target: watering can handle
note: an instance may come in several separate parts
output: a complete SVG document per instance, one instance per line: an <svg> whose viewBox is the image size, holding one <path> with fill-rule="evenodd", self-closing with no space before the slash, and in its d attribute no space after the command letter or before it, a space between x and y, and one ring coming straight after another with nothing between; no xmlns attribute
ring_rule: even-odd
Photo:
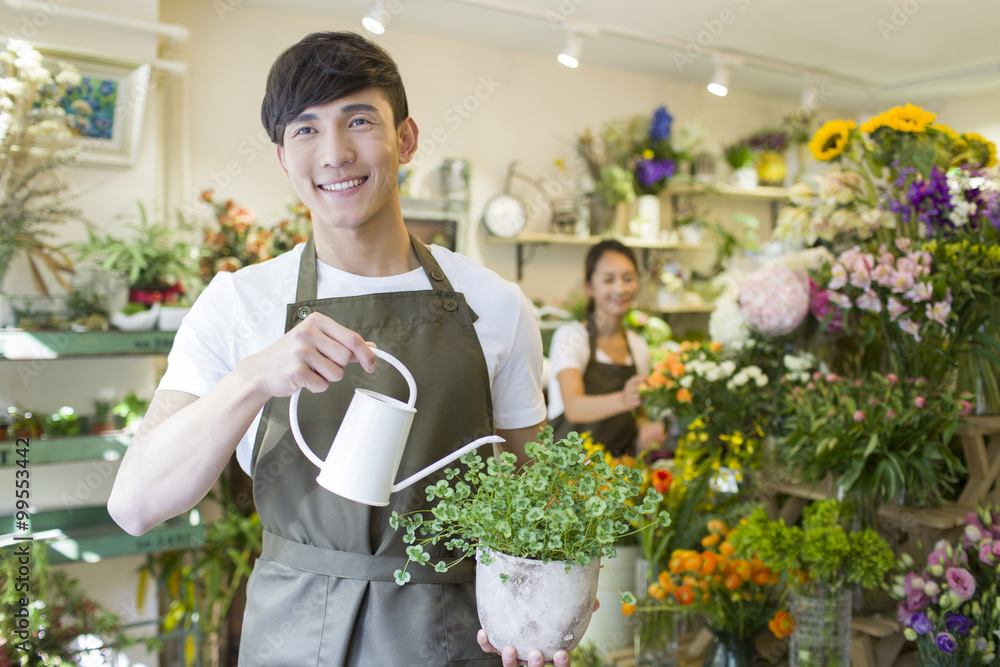
<svg viewBox="0 0 1000 667"><path fill-rule="evenodd" d="M480 438L467 444L438 461L405 479L397 484L393 485L391 489L393 493L410 486L414 483L422 479L462 456L486 444L493 443L502 443L506 440L500 436L492 435Z"/></svg>
<svg viewBox="0 0 1000 667"><path fill-rule="evenodd" d="M289 410L289 422L293 436L300 449L310 462L322 469L324 463L308 446L301 432L298 417L298 405L302 388L298 388L290 397ZM406 367L396 358L388 353L376 348L371 349L376 357L382 358L393 366L400 372L407 384L409 393L409 398L407 402L408 407L413 408L416 400L416 386L414 377ZM448 459L445 463L453 459Z"/></svg>

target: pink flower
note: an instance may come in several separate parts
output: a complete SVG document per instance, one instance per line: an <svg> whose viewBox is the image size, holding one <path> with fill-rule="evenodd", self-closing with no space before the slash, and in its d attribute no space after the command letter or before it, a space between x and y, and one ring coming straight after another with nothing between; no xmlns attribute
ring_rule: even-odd
<svg viewBox="0 0 1000 667"><path fill-rule="evenodd" d="M890 319L894 321L910 309L900 301L894 297L889 297L887 303L887 310L890 316Z"/></svg>
<svg viewBox="0 0 1000 667"><path fill-rule="evenodd" d="M897 375L893 373L886 374L886 379L892 387L896 386L898 384L899 380Z"/></svg>
<svg viewBox="0 0 1000 667"><path fill-rule="evenodd" d="M914 283L914 278L912 274L907 273L900 271L898 271L893 274L892 290L896 293L902 293L911 289Z"/></svg>
<svg viewBox="0 0 1000 667"><path fill-rule="evenodd" d="M895 239L895 244L898 249L902 252L909 252L911 247L912 243L911 239L904 237L899 237Z"/></svg>
<svg viewBox="0 0 1000 667"><path fill-rule="evenodd" d="M857 298L857 306L859 309L871 312L878 313L882 311L882 304L878 296L869 288Z"/></svg>
<svg viewBox="0 0 1000 667"><path fill-rule="evenodd" d="M862 253L860 246L857 245L842 253L838 259L849 273L860 272L867 274L874 268L875 264L874 257L868 253Z"/></svg>
<svg viewBox="0 0 1000 667"><path fill-rule="evenodd" d="M914 286L903 294L904 298L913 302L930 301L933 296L933 291L929 283L923 282L918 282L912 285ZM897 292L902 291L897 289Z"/></svg>
<svg viewBox="0 0 1000 667"><path fill-rule="evenodd" d="M926 403L926 399L922 396L918 396L914 398L913 403L916 408L920 409L924 408Z"/></svg>
<svg viewBox="0 0 1000 667"><path fill-rule="evenodd" d="M840 289L847 284L847 273L843 265L836 263L831 268L831 278L826 287L831 290L836 290Z"/></svg>
<svg viewBox="0 0 1000 667"><path fill-rule="evenodd" d="M887 419L891 420L896 418L899 414L893 409L889 409L886 414Z"/></svg>
<svg viewBox="0 0 1000 667"><path fill-rule="evenodd" d="M825 379L826 382L831 383L837 382L839 378L838 377L836 373L831 372L826 374Z"/></svg>
<svg viewBox="0 0 1000 667"><path fill-rule="evenodd" d="M976 589L976 583L974 578L966 569L957 567L951 567L946 570L945 579L951 592L962 601L966 601L971 599L975 593Z"/></svg>
<svg viewBox="0 0 1000 667"><path fill-rule="evenodd" d="M941 301L933 304L928 303L926 306L926 315L928 319L937 322L943 326L947 324L947 319L951 311L951 305L945 301Z"/></svg>
<svg viewBox="0 0 1000 667"><path fill-rule="evenodd" d="M898 324L901 329L906 333L910 334L914 338L916 342L921 342L923 338L919 335L920 325L910 320L901 320Z"/></svg>
<svg viewBox="0 0 1000 667"><path fill-rule="evenodd" d="M861 410L856 410L853 414L853 420L858 423L864 422L865 418L865 413Z"/></svg>
<svg viewBox="0 0 1000 667"><path fill-rule="evenodd" d="M997 543L992 540L986 539L979 546L979 560L983 563L992 566L996 564L997 560L996 556L994 553L994 547Z"/></svg>
<svg viewBox="0 0 1000 667"><path fill-rule="evenodd" d="M787 334L802 323L809 311L810 301L809 286L806 278L777 263L763 267L755 271L746 278L741 286L739 299L741 311L750 326L767 336L777 336Z"/></svg>
<svg viewBox="0 0 1000 667"><path fill-rule="evenodd" d="M810 311L816 319L822 320L826 317L828 313L834 312L828 323L827 330L833 333L838 332L843 330L843 315L835 310L830 304L829 296L830 292L819 288L810 277L810 303L809 305Z"/></svg>
<svg viewBox="0 0 1000 667"><path fill-rule="evenodd" d="M852 306L851 298L846 295L838 292L827 292L829 303L843 310L850 309Z"/></svg>
<svg viewBox="0 0 1000 667"><path fill-rule="evenodd" d="M861 271L853 271L850 276L851 285L859 289L865 290L869 290L871 283L871 277L866 269Z"/></svg>
<svg viewBox="0 0 1000 667"><path fill-rule="evenodd" d="M969 401L965 400L961 400L959 403L961 416L967 416L971 414L973 407Z"/></svg>
<svg viewBox="0 0 1000 667"><path fill-rule="evenodd" d="M891 266L879 263L872 272L872 280L881 286L891 288L894 284L895 276L895 272Z"/></svg>

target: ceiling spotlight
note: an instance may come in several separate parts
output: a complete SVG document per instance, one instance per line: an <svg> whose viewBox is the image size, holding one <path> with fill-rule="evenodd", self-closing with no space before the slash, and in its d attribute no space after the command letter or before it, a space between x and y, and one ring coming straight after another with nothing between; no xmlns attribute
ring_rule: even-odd
<svg viewBox="0 0 1000 667"><path fill-rule="evenodd" d="M371 33L376 35L380 35L384 33L390 18L390 14L385 9L383 0L376 0L373 7L362 19L362 24L365 29Z"/></svg>
<svg viewBox="0 0 1000 667"><path fill-rule="evenodd" d="M712 80L707 87L708 92L721 97L726 96L728 92L729 78L729 70L726 64L720 61L716 65L715 73Z"/></svg>
<svg viewBox="0 0 1000 667"><path fill-rule="evenodd" d="M572 30L568 34L568 38L564 48L557 58L560 63L565 66L571 68L577 68L579 65L579 60L582 46L580 34Z"/></svg>

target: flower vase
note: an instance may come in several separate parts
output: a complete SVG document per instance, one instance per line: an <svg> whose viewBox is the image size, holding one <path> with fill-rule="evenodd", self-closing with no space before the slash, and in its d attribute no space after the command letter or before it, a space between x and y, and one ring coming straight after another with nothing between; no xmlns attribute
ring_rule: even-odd
<svg viewBox="0 0 1000 667"><path fill-rule="evenodd" d="M751 667L757 663L754 662L755 652L751 639L740 638L730 632L723 630L713 630L713 642L703 662L703 667Z"/></svg>
<svg viewBox="0 0 1000 667"><path fill-rule="evenodd" d="M790 667L848 667L850 663L850 650L852 611L851 593L848 589L833 595L820 589L814 597L794 589L790 592L791 610L794 620L794 631L791 636L789 653Z"/></svg>
<svg viewBox="0 0 1000 667"><path fill-rule="evenodd" d="M972 397L968 399L972 406L972 414L979 415L991 415L1000 414L1000 366L984 356L969 352L965 352L959 355L957 373L956 394L970 393Z"/></svg>
<svg viewBox="0 0 1000 667"><path fill-rule="evenodd" d="M660 235L660 201L657 195L642 195L636 198L637 206L637 215L631 222L630 227L631 235L650 241L656 241Z"/></svg>
<svg viewBox="0 0 1000 667"><path fill-rule="evenodd" d="M787 173L787 168L784 156L776 151L764 151L757 156L757 162L756 166L758 175L758 184L765 186L783 186Z"/></svg>
<svg viewBox="0 0 1000 667"><path fill-rule="evenodd" d="M739 189L748 190L752 190L758 186L758 173L756 167L752 164L734 170L732 176L732 184Z"/></svg>
<svg viewBox="0 0 1000 667"><path fill-rule="evenodd" d="M593 236L601 236L609 232L614 232L614 224L616 217L616 207L607 205L601 196L595 193L591 193L588 196L590 218L589 219L589 233Z"/></svg>
<svg viewBox="0 0 1000 667"><path fill-rule="evenodd" d="M805 182L807 176L808 160L808 144L805 142L799 142L795 144L797 161L796 172L794 178L795 183Z"/></svg>
<svg viewBox="0 0 1000 667"><path fill-rule="evenodd" d="M636 562L636 593L639 597L634 617L634 664L638 667L675 667L679 666L678 629L678 616L677 612L659 607L657 601L648 594L649 585L658 580L647 559L639 558Z"/></svg>

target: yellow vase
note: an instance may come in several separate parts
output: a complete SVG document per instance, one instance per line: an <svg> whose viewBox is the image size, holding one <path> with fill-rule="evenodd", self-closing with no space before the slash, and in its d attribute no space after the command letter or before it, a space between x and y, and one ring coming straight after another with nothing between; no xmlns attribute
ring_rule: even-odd
<svg viewBox="0 0 1000 667"><path fill-rule="evenodd" d="M761 185L774 186L779 186L783 185L787 174L787 168L783 154L772 151L766 151L761 153L757 157L756 162L758 174L758 179Z"/></svg>

